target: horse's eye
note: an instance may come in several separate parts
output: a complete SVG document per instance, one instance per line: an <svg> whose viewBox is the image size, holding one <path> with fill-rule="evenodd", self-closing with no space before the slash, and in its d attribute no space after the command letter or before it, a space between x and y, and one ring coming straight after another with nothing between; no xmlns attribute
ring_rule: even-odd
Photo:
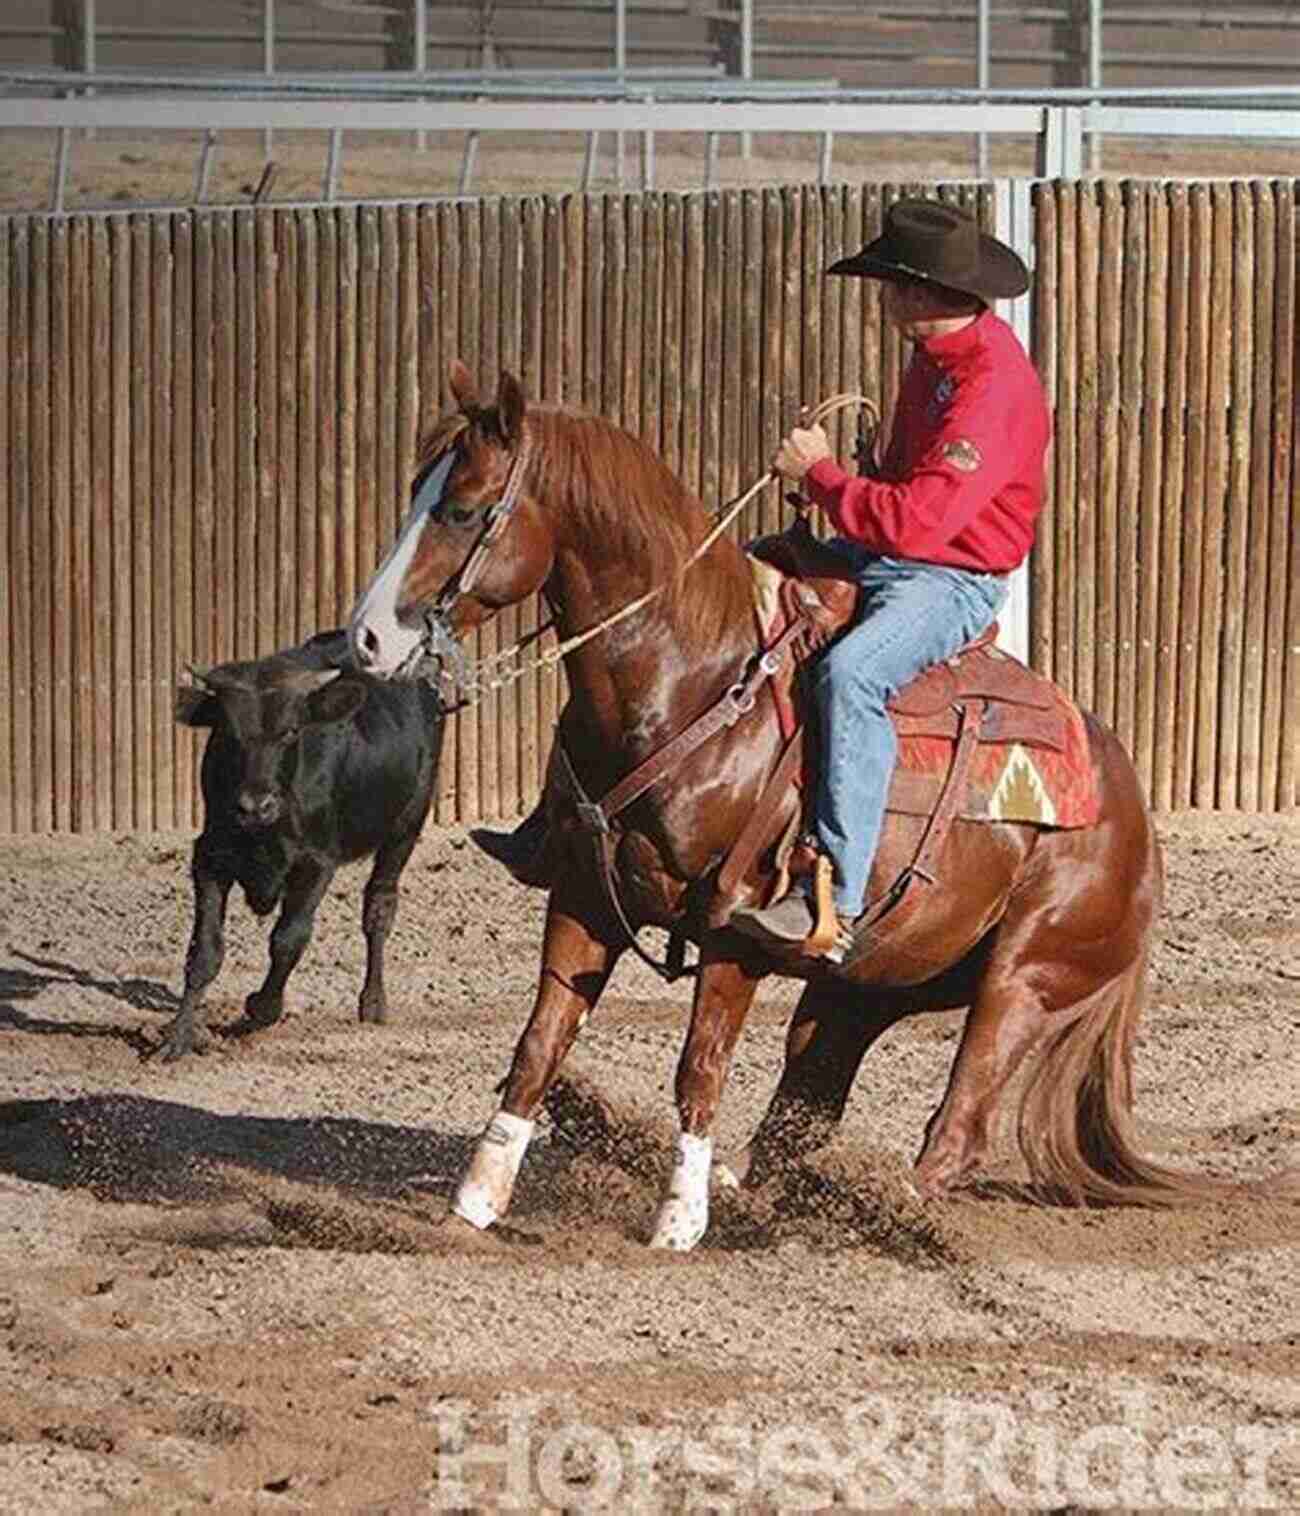
<svg viewBox="0 0 1300 1516"><path fill-rule="evenodd" d="M467 506L456 504L449 504L446 514L448 522L460 526L466 525L475 520L479 512L477 507Z"/></svg>

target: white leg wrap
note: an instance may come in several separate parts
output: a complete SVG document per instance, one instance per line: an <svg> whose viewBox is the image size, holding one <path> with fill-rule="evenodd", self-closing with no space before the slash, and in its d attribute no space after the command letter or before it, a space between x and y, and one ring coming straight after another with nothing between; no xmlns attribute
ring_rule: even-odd
<svg viewBox="0 0 1300 1516"><path fill-rule="evenodd" d="M650 1247L689 1252L699 1242L707 1229L709 1212L709 1183L712 1149L712 1139L682 1132L677 1139L674 1164L658 1214L650 1243Z"/></svg>
<svg viewBox="0 0 1300 1516"><path fill-rule="evenodd" d="M499 1111L479 1139L469 1166L460 1183L452 1204L452 1212L481 1230L486 1229L503 1216L508 1208L518 1171L534 1129L533 1121Z"/></svg>

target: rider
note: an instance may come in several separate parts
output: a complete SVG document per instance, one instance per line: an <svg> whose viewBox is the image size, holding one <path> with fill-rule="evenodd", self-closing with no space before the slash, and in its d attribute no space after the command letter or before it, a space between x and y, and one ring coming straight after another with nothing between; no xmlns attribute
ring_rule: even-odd
<svg viewBox="0 0 1300 1516"><path fill-rule="evenodd" d="M1021 258L956 208L933 200L904 199L888 208L883 235L827 272L882 280L885 314L915 347L904 378L879 478L850 476L834 462L822 427L795 428L777 450L772 467L825 508L842 535L833 541L861 589L857 622L819 660L812 673L820 724L822 770L814 813L819 846L831 859L839 934L826 956L841 960L863 906L896 755L896 737L884 704L906 682L987 629L1006 599L1008 574L1027 556L1042 499L1044 459L1050 432L1048 407L1037 373L1010 327L988 308L988 301L1021 295L1030 282ZM815 924L808 895L801 886L772 905L734 912L732 926L773 946L790 948L806 941ZM548 881L545 810L541 806L513 833L474 832L479 844L528 884Z"/></svg>
<svg viewBox="0 0 1300 1516"><path fill-rule="evenodd" d="M825 956L842 961L864 904L898 747L885 702L914 676L953 654L990 626L1006 598L1008 574L1026 558L1043 498L1044 460L1050 433L1049 409L1037 372L1011 328L988 308L988 301L1019 295L1029 286L1028 271L1018 255L953 206L926 199L901 199L888 209L883 234L856 254L830 265L829 273L881 279L885 316L913 346L878 478L849 475L834 460L822 427L796 427L778 448L772 467L824 508L841 535L833 541L861 590L856 623L820 658L811 673L819 721L821 770L815 804L815 831L820 848L832 861L839 932ZM811 900L801 886L766 908L745 908L732 915L732 926L772 946L791 947L807 940L815 924Z"/></svg>

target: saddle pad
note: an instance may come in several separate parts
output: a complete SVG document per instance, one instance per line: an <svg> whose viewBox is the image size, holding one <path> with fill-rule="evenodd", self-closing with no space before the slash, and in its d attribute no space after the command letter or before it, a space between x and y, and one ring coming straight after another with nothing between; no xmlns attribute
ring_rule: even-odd
<svg viewBox="0 0 1300 1516"><path fill-rule="evenodd" d="M958 815L967 820L1017 822L1064 829L1093 826L1099 817L1099 801L1085 722L1077 707L1051 685L1056 701L1065 743L1059 748L1018 742L998 743L980 742L974 749L966 795L959 804ZM952 758L953 744L942 737L904 736L900 738L897 769L888 802L889 810L918 815L930 815Z"/></svg>

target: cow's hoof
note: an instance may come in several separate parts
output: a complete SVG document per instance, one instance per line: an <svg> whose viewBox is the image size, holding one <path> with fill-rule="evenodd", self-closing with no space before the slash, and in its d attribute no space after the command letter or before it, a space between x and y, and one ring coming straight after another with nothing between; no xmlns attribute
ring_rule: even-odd
<svg viewBox="0 0 1300 1516"><path fill-rule="evenodd" d="M248 1021L259 1027L267 1027L280 1020L284 1009L282 997L263 996L260 992L256 992L247 997L244 1006L244 1014Z"/></svg>
<svg viewBox="0 0 1300 1516"><path fill-rule="evenodd" d="M363 1002L358 1007L358 1019L362 1024L381 1025L387 1023L389 1016L388 1006L383 1002Z"/></svg>
<svg viewBox="0 0 1300 1516"><path fill-rule="evenodd" d="M210 1039L191 1028L177 1027L173 1026L158 1048L157 1056L161 1062L167 1063L176 1062L192 1053L201 1054L207 1051Z"/></svg>
<svg viewBox="0 0 1300 1516"><path fill-rule="evenodd" d="M708 1224L708 1205L689 1202L677 1197L669 1197L661 1206L649 1244L651 1248L682 1252L692 1251L704 1235Z"/></svg>

